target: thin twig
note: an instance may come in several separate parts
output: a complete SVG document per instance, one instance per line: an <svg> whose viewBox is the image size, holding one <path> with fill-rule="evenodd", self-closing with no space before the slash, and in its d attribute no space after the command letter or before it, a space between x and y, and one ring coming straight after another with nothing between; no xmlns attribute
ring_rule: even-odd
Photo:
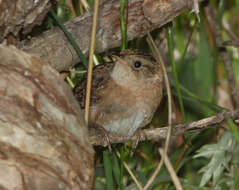
<svg viewBox="0 0 239 190"><path fill-rule="evenodd" d="M73 74L83 74L87 72L86 70L77 71L72 69L68 70Z"/></svg>
<svg viewBox="0 0 239 190"><path fill-rule="evenodd" d="M171 134L172 116L172 99L170 86L169 82L165 65L161 55L152 38L149 32L148 35L147 42L148 42L153 53L155 58L160 65L161 65L163 72L165 84L167 92L168 100L168 123L169 127L166 140L165 147L165 152L169 151L168 150L169 143Z"/></svg>
<svg viewBox="0 0 239 190"><path fill-rule="evenodd" d="M235 41L233 40L238 41L239 41L239 39L236 35L235 33L234 35L234 33L229 26L230 25L227 25L223 20L222 22L222 26L225 31L231 39L231 40Z"/></svg>
<svg viewBox="0 0 239 190"><path fill-rule="evenodd" d="M79 3L79 7L78 5L80 12L80 14L83 14L84 12L82 2L79 0L80 2Z"/></svg>
<svg viewBox="0 0 239 190"><path fill-rule="evenodd" d="M177 169L184 156L185 153L189 146L187 145L189 144L184 144L183 148L178 157L174 165L174 168Z"/></svg>
<svg viewBox="0 0 239 190"><path fill-rule="evenodd" d="M209 128L217 126L228 120L228 118L230 118L235 121L238 122L239 118L239 110L234 110L236 111L223 111L218 113L214 115L200 120L182 124L177 124L179 125L172 126L172 136L180 136L187 133L196 133ZM135 141L139 140L140 141L153 140L157 141L161 139L166 139L167 135L167 132L169 127L167 126L168 127L159 128L145 129L140 131L135 135L131 137L114 136L110 134L108 136L111 144L118 143L125 143L131 141ZM106 141L104 139L100 139L99 136L90 136L90 143L94 145L108 146L106 145L108 145Z"/></svg>
<svg viewBox="0 0 239 190"><path fill-rule="evenodd" d="M237 41L233 40L235 41L227 40L229 41L225 41L220 44L220 47L231 46L235 47L239 47L239 40Z"/></svg>
<svg viewBox="0 0 239 190"><path fill-rule="evenodd" d="M87 1L85 0L80 0L83 6L88 13L90 11L90 7Z"/></svg>
<svg viewBox="0 0 239 190"><path fill-rule="evenodd" d="M176 173L166 153L162 148L159 148L159 151L161 155L161 157L165 157L164 162L172 179L173 182L177 190L183 190L182 186L178 177L176 174Z"/></svg>
<svg viewBox="0 0 239 190"><path fill-rule="evenodd" d="M147 182L146 185L145 185L143 190L145 190L149 188L149 187L153 182L160 170L163 164L163 159L162 157L157 167L154 171L150 178Z"/></svg>
<svg viewBox="0 0 239 190"><path fill-rule="evenodd" d="M99 0L95 0L94 5L94 11L93 22L92 29L91 42L90 46L89 61L88 71L87 78L87 83L86 98L85 115L85 120L87 126L88 124L89 118L90 102L91 84L92 78L93 62L93 58L95 46L95 42L97 23L98 14Z"/></svg>
<svg viewBox="0 0 239 190"><path fill-rule="evenodd" d="M68 0L66 1L71 11L73 18L77 17L76 16L76 13L74 8L72 0Z"/></svg>
<svg viewBox="0 0 239 190"><path fill-rule="evenodd" d="M198 22L200 22L200 18L199 13L200 12L199 9L199 4L198 0L193 0L193 6L191 12L194 12L195 13L198 20Z"/></svg>
<svg viewBox="0 0 239 190"><path fill-rule="evenodd" d="M126 162L123 162L124 166L132 178L136 185L137 185L138 189L143 190L143 188L141 184L139 182L134 174L129 167ZM120 159L120 154L117 150L116 153L117 155Z"/></svg>
<svg viewBox="0 0 239 190"><path fill-rule="evenodd" d="M179 165L183 158L185 153L188 148L188 144L184 144L183 148L180 153L173 167L174 167L175 170L177 170ZM162 187L162 190L165 190L167 187L169 182L165 182Z"/></svg>
<svg viewBox="0 0 239 190"><path fill-rule="evenodd" d="M153 55L157 61L161 66L163 71L164 79L167 92L168 100L168 122L169 126L166 139L165 148L165 152L169 151L168 150L171 133L172 117L172 107L171 96L171 92L168 78L166 68L164 64L163 60L160 53L153 40L149 32L148 34L147 41L152 51ZM163 156L161 160L158 165L153 174L148 181L144 188L144 190L145 190L149 187L160 170L163 162Z"/></svg>
<svg viewBox="0 0 239 190"><path fill-rule="evenodd" d="M72 88L76 87L75 86L73 82L72 81L68 75L66 78L66 79L68 83L71 87Z"/></svg>

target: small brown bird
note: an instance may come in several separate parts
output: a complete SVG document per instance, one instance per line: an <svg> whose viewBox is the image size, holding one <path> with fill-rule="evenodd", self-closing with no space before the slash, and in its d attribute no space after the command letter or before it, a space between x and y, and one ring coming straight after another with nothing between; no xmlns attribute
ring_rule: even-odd
<svg viewBox="0 0 239 190"><path fill-rule="evenodd" d="M161 67L153 61L152 57L139 54L128 50L121 53L120 56L114 56L115 60L114 62L106 63L96 66L93 70L91 101L89 125L101 126L108 132L114 135L126 136L128 137L133 135L137 129L145 126L151 121L152 117L162 98L163 75ZM83 110L85 106L85 99L87 79L87 75L85 75L79 82L74 89L73 92Z"/></svg>

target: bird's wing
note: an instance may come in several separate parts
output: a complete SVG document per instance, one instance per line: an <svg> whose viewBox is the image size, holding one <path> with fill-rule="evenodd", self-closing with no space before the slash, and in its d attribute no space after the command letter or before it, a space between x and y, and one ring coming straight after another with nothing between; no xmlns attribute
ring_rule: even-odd
<svg viewBox="0 0 239 190"><path fill-rule="evenodd" d="M99 66L94 67L93 71L91 91L91 104L96 104L101 98L101 91L106 87L108 83L110 78L110 74L113 69L115 63L111 62L110 63L106 63L98 65ZM87 82L87 72L77 84L73 90L73 92L81 107L83 110L85 107L86 92Z"/></svg>

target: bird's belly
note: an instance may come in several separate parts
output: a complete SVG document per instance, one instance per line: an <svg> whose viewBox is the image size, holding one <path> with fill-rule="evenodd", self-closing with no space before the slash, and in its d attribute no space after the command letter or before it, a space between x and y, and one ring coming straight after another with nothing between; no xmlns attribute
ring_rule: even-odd
<svg viewBox="0 0 239 190"><path fill-rule="evenodd" d="M112 134L117 135L129 137L133 135L137 129L143 127L149 123L152 118L154 112L156 107L155 108L144 99L140 100L135 96L130 93L122 95L125 99L117 99L113 97L108 97L109 104L105 104L108 101L102 101L104 104L100 103L91 107L91 114L90 118L91 122L102 127L107 131Z"/></svg>
<svg viewBox="0 0 239 190"><path fill-rule="evenodd" d="M126 136L128 137L133 135L138 128L143 127L146 120L148 120L148 115L142 111L139 110L131 114L127 117L126 117L119 119L114 119L107 123L102 123L102 125L101 126L106 129L110 133L115 135ZM98 124L100 124L99 122Z"/></svg>

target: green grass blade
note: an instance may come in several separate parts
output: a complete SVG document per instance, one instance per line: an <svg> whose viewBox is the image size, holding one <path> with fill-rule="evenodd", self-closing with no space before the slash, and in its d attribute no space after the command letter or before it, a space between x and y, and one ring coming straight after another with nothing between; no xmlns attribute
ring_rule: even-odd
<svg viewBox="0 0 239 190"><path fill-rule="evenodd" d="M121 32L121 36L122 40L121 50L125 50L127 47L127 22L128 18L127 20L128 16L128 0L121 0L120 15ZM126 11L126 20L125 17L125 9Z"/></svg>
<svg viewBox="0 0 239 190"><path fill-rule="evenodd" d="M120 149L120 190L121 190L125 189L123 188L123 184L124 170L124 166L125 154L124 145L122 145Z"/></svg>
<svg viewBox="0 0 239 190"><path fill-rule="evenodd" d="M179 74L181 73L182 65L184 61L188 48L192 38L194 32L198 22L197 23L194 19L194 25L192 29L188 39L182 55L181 57L178 65L179 65L177 68L177 70Z"/></svg>
<svg viewBox="0 0 239 190"><path fill-rule="evenodd" d="M217 112L224 111L222 110L227 110L226 108L219 106L211 102L206 101L200 98L192 92L186 88L181 84L179 84L180 90L182 94L182 97L184 101L197 102L203 105L208 107L212 111L216 113ZM174 80L170 79L169 78L170 84L173 87L175 87L175 83ZM172 92L175 96L176 94L176 92L175 94L173 90Z"/></svg>
<svg viewBox="0 0 239 190"><path fill-rule="evenodd" d="M197 99L189 97L189 96L182 95L184 101L186 102L186 101L190 102L194 103L192 102L198 103L204 106L205 106L211 110L211 113L216 113L221 111L226 110L226 109L215 104L208 102L197 97ZM199 109L197 111L201 109L199 107ZM206 115L208 115L207 113Z"/></svg>
<svg viewBox="0 0 239 190"><path fill-rule="evenodd" d="M88 62L85 55L83 53L76 42L72 36L67 30L65 27L60 21L52 9L51 12L50 10L51 16L52 16L56 23L59 27L64 33L71 44L75 50L77 54L80 58L83 63L86 69L88 66Z"/></svg>
<svg viewBox="0 0 239 190"><path fill-rule="evenodd" d="M117 157L115 153L114 152L112 156L113 166L113 173L116 181L119 186L120 186L120 168Z"/></svg>
<svg viewBox="0 0 239 190"><path fill-rule="evenodd" d="M178 96L178 97L180 108L184 121L186 121L186 118L184 108L181 92L179 86L178 76L177 73L176 66L174 58L174 49L173 40L174 42L173 36L174 38L173 30L173 26L170 24L167 28L167 34L168 48L170 59L171 64L172 66L173 74L175 82L176 89Z"/></svg>
<svg viewBox="0 0 239 190"><path fill-rule="evenodd" d="M234 136L238 144L239 144L239 131L238 127L231 118L230 120L229 118L228 123L229 125L232 133Z"/></svg>
<svg viewBox="0 0 239 190"><path fill-rule="evenodd" d="M237 164L235 164L234 168L235 166L234 171L234 189L239 189L239 168Z"/></svg>
<svg viewBox="0 0 239 190"><path fill-rule="evenodd" d="M202 104L207 106L211 109L216 112L221 111L226 109L222 107L210 102L208 102L200 98L193 93L191 92L186 88L182 85L180 84L179 86L182 93L185 98L189 98L195 100L193 101L197 101ZM173 81L172 84L173 85L174 85Z"/></svg>
<svg viewBox="0 0 239 190"><path fill-rule="evenodd" d="M219 0L218 12L217 17L217 23L218 21L220 28L222 24L222 19L226 4L226 1L224 0Z"/></svg>
<svg viewBox="0 0 239 190"><path fill-rule="evenodd" d="M114 190L113 175L112 176L113 172L112 174L113 170L112 165L111 158L110 154L108 150L104 150L106 151L103 151L103 158L104 166L106 181L107 190Z"/></svg>

